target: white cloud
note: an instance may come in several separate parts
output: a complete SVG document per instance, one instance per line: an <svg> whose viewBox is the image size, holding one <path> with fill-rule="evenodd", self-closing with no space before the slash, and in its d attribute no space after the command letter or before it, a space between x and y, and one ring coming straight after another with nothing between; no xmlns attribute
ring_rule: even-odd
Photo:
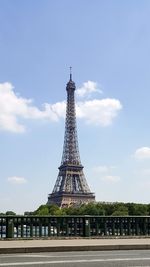
<svg viewBox="0 0 150 267"><path fill-rule="evenodd" d="M56 122L61 118L65 117L66 110L66 105L65 101L60 102L53 104L49 104L47 103L43 104L42 109L40 109L34 105L31 99L24 98L15 93L13 87L11 83L4 83L0 85L0 130L3 130L18 133L26 132L25 121L30 119L35 120L44 120ZM118 114L118 113L122 108L120 101L116 99L103 99L99 100L95 99L93 100L81 102L77 102L76 109L77 117L85 120L87 123L92 124L104 126L110 125Z"/></svg>
<svg viewBox="0 0 150 267"><path fill-rule="evenodd" d="M142 172L143 175L146 176L150 176L150 169L143 169Z"/></svg>
<svg viewBox="0 0 150 267"><path fill-rule="evenodd" d="M65 112L65 102L56 103L52 105L47 103L43 104L43 109L41 110L35 106L33 105L33 101L30 99L23 98L14 93L14 89L11 83L2 83L4 84L0 84L0 129L13 132L20 133L25 131L25 125L19 120L26 119L46 119L52 121L57 121L60 116L64 116Z"/></svg>
<svg viewBox="0 0 150 267"><path fill-rule="evenodd" d="M142 169L136 169L134 172L134 174L141 178L146 177L146 176L150 177L150 168L144 168Z"/></svg>
<svg viewBox="0 0 150 267"><path fill-rule="evenodd" d="M105 165L99 165L101 166L97 166L93 168L93 171L97 173L101 173L99 174L103 173L101 174L108 172L109 171L109 167Z"/></svg>
<svg viewBox="0 0 150 267"><path fill-rule="evenodd" d="M93 169L94 172L100 174L107 173L112 171L118 167L114 166L110 166L102 165L98 165L100 166L95 166Z"/></svg>
<svg viewBox="0 0 150 267"><path fill-rule="evenodd" d="M90 81L86 81L88 82L85 82L84 81L83 86L76 90L76 92L77 96L82 97L88 96L92 94L92 93L99 92L97 93L102 93L102 90L100 89L98 89L98 84L96 82Z"/></svg>
<svg viewBox="0 0 150 267"><path fill-rule="evenodd" d="M113 171L118 167L114 166L108 166L104 165L100 165L95 167L94 166L93 171L96 173L96 177L98 174L98 177L101 181L111 183L115 183L120 181L120 177L116 175L113 174Z"/></svg>
<svg viewBox="0 0 150 267"><path fill-rule="evenodd" d="M77 105L77 116L80 118L84 118L87 123L92 124L104 126L106 126L110 125L113 121L113 120L118 114L118 113L122 108L122 106L119 100L115 99L105 98L107 99L102 99L100 100L96 99L88 101L82 102L78 102Z"/></svg>
<svg viewBox="0 0 150 267"><path fill-rule="evenodd" d="M9 182L13 184L24 184L28 181L23 177L22 177L12 176L14 177L9 177L7 178L8 182Z"/></svg>
<svg viewBox="0 0 150 267"><path fill-rule="evenodd" d="M143 189L145 190L144 195L146 192L146 191L150 189L150 180L149 179L145 179L143 180L142 178L142 180L138 182L138 187L139 185L140 190Z"/></svg>
<svg viewBox="0 0 150 267"><path fill-rule="evenodd" d="M107 175L101 178L101 180L105 182L116 183L120 181L120 177L119 176Z"/></svg>
<svg viewBox="0 0 150 267"><path fill-rule="evenodd" d="M145 159L150 159L150 148L148 147L142 147L138 149L137 149L134 154L134 156L135 158L140 160Z"/></svg>

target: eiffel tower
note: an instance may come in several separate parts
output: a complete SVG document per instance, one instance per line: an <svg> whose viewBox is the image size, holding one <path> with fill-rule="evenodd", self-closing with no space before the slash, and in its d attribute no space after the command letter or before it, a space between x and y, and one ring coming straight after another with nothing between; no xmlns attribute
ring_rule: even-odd
<svg viewBox="0 0 150 267"><path fill-rule="evenodd" d="M91 193L83 172L83 166L81 163L78 146L77 130L76 123L75 100L74 94L76 88L75 84L72 80L71 66L70 69L70 79L66 86L67 96L66 116L65 129L65 135L64 142L62 159L60 167L58 168L59 170L58 176L52 192L48 197L48 201L47 204L56 204L60 207L78 206L84 203L94 202L95 198L94 193Z"/></svg>

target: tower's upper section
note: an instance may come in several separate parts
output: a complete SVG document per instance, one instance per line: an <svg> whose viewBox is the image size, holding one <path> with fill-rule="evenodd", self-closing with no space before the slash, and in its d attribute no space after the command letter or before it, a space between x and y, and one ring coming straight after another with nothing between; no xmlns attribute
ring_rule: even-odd
<svg viewBox="0 0 150 267"><path fill-rule="evenodd" d="M67 84L66 88L67 92L69 90L75 90L76 88L75 83L76 82L72 81L72 69L70 66L70 79L68 83Z"/></svg>
<svg viewBox="0 0 150 267"><path fill-rule="evenodd" d="M71 69L70 67L70 79L66 86L67 94L67 99L66 114L65 133L64 143L62 160L61 162L61 166L67 165L68 166L82 166L81 164L78 146L78 142L76 124L76 119L75 104L75 100L74 93L76 88L75 84L72 80L72 76Z"/></svg>

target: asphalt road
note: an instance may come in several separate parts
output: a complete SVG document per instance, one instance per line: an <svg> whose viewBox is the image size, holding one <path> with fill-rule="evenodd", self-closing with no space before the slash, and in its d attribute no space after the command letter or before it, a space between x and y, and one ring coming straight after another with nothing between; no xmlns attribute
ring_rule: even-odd
<svg viewBox="0 0 150 267"><path fill-rule="evenodd" d="M141 250L131 251L133 250L127 251L108 251L76 252L47 253L15 254L0 254L0 266L19 266L23 267L26 266L31 267L35 266L40 267L48 266L53 267L106 267L112 266L117 267L132 267L134 266L139 267L143 266L146 267L150 266L150 250Z"/></svg>

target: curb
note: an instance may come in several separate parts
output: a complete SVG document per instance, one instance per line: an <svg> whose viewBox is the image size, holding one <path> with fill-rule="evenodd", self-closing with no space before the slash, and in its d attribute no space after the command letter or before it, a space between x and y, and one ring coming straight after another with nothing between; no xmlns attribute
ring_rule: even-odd
<svg viewBox="0 0 150 267"><path fill-rule="evenodd" d="M81 251L101 251L120 250L145 250L150 249L150 244L134 244L130 245L104 245L86 246L68 246L44 247L24 247L6 248L0 248L0 254L5 254L22 253L30 253L49 252L62 252Z"/></svg>

